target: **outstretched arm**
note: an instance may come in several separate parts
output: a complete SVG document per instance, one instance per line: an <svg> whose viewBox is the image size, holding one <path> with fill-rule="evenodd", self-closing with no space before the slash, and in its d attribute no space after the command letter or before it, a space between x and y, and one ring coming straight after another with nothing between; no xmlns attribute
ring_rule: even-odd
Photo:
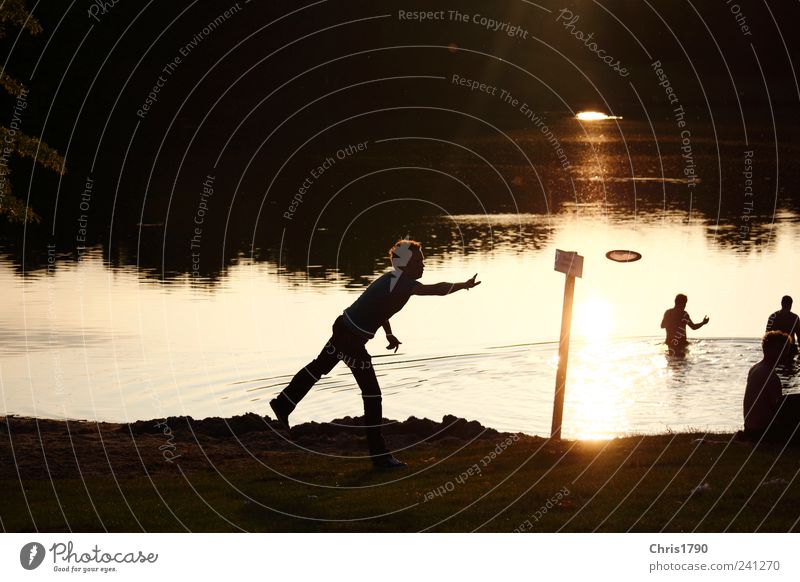
<svg viewBox="0 0 800 582"><path fill-rule="evenodd" d="M480 281L476 281L477 272L473 277L464 282L456 283L443 282L429 285L419 283L414 288L412 294L417 295L435 295L442 296L450 294L463 289L470 289L480 284Z"/></svg>
<svg viewBox="0 0 800 582"><path fill-rule="evenodd" d="M394 349L396 353L401 343L397 337L393 335L391 327L389 320L386 320L382 326L385 332L387 340L389 343L386 348L388 350Z"/></svg>
<svg viewBox="0 0 800 582"><path fill-rule="evenodd" d="M707 324L709 320L708 316L705 316L703 320L699 323L696 323L692 322L691 318L689 316L687 323L691 329L696 330L702 327Z"/></svg>

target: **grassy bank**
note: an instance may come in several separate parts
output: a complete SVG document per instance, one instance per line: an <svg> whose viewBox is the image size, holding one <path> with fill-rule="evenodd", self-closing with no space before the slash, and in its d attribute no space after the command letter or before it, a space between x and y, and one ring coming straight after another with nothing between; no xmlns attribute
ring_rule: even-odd
<svg viewBox="0 0 800 582"><path fill-rule="evenodd" d="M360 432L351 418L334 422L344 426L309 424L293 428L290 442L265 418L248 415L227 420L174 418L123 425L101 423L42 421L12 417L0 420L0 517L4 531L292 531L315 532L354 531L647 531L797 531L800 514L800 451L738 443L731 435L679 434L624 438L607 441L550 441L536 437L504 434L450 416L440 423L415 419L390 425L387 438L409 468L390 472L375 472L364 457Z"/></svg>

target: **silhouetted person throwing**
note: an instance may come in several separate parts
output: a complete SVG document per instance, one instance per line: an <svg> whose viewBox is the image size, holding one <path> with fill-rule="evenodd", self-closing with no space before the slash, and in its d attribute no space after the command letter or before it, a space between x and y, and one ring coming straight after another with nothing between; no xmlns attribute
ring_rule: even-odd
<svg viewBox="0 0 800 582"><path fill-rule="evenodd" d="M678 294L675 298L675 303L674 307L665 311L660 327L666 330L666 338L665 342L668 346L671 352L684 352L688 342L686 335L686 325L695 330L699 329L709 322L709 318L705 316L702 322L695 324L685 309L688 299L686 295L682 294Z"/></svg>
<svg viewBox="0 0 800 582"><path fill-rule="evenodd" d="M296 374L288 385L270 404L279 422L288 429L288 417L321 376L330 372L341 359L349 367L361 391L364 404L364 418L370 455L374 466L381 468L405 467L388 450L381 432L382 412L382 400L380 388L371 361L371 357L365 348L367 341L373 338L378 328L383 327L389 344L387 348L397 350L401 343L392 332L389 319L404 307L411 295L446 295L462 289L470 289L480 284L476 275L462 283L441 283L426 285L417 281L424 272L424 258L420 243L412 240L399 240L388 252L394 270L385 273L372 282L360 296L333 323L331 337L317 357Z"/></svg>
<svg viewBox="0 0 800 582"><path fill-rule="evenodd" d="M790 358L797 354L797 346L800 341L800 319L797 314L793 313L791 310L793 303L793 298L787 295L782 298L781 303L782 309L771 314L768 319L766 326L766 331L781 331L787 334L794 342L790 348L785 352L785 357Z"/></svg>
<svg viewBox="0 0 800 582"><path fill-rule="evenodd" d="M753 366L749 372L743 401L744 433L747 438L756 441L761 439L772 442L785 442L793 437L798 439L797 426L800 421L800 395L782 396L782 383L775 370L784 352L791 344L791 338L783 331L769 331L762 338L763 359Z"/></svg>

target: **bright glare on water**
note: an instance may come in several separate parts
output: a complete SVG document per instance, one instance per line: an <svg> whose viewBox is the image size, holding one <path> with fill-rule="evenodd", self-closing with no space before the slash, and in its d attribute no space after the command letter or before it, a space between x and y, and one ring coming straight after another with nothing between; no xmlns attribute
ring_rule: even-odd
<svg viewBox="0 0 800 582"><path fill-rule="evenodd" d="M618 119L622 119L622 117L618 116L609 115L598 111L581 111L576 114L576 118L581 121L597 121Z"/></svg>

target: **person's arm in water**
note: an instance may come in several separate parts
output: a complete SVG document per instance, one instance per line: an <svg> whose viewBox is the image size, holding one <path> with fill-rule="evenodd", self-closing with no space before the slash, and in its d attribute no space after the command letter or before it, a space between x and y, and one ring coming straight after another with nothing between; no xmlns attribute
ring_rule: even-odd
<svg viewBox="0 0 800 582"><path fill-rule="evenodd" d="M394 349L396 353L401 343L397 337L393 335L391 327L389 320L386 320L382 326L385 332L387 340L390 344L385 348L388 350Z"/></svg>
<svg viewBox="0 0 800 582"><path fill-rule="evenodd" d="M665 311L660 327L663 329L667 327L667 319L669 312L669 310Z"/></svg>
<svg viewBox="0 0 800 582"><path fill-rule="evenodd" d="M687 314L687 323L691 329L696 330L702 327L707 324L709 320L708 316L705 316L703 320L699 323L695 324L688 315L688 312Z"/></svg>
<svg viewBox="0 0 800 582"><path fill-rule="evenodd" d="M442 296L450 294L463 289L470 289L480 284L482 282L476 281L477 273L473 277L464 282L456 283L443 282L429 285L419 283L413 289L412 294L417 295L435 295Z"/></svg>

